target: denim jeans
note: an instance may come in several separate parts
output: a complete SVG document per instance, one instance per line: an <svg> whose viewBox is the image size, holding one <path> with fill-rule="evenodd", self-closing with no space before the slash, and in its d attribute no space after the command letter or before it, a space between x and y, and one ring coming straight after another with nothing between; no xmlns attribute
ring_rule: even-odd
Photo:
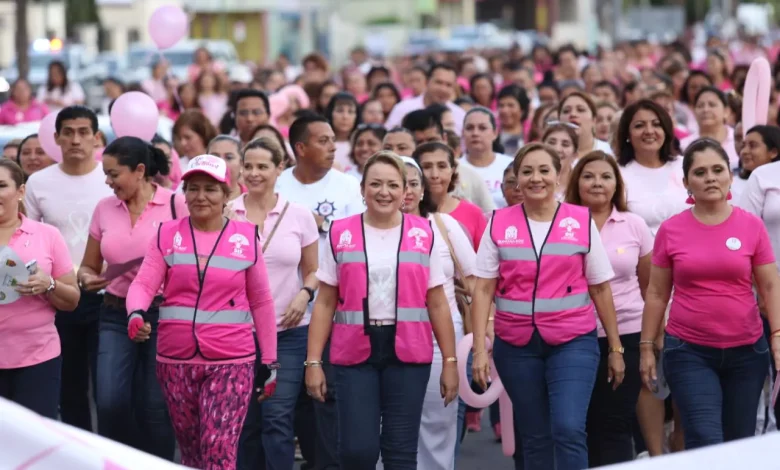
<svg viewBox="0 0 780 470"><path fill-rule="evenodd" d="M494 350L494 363L515 409L516 431L522 439L523 466L515 466L529 470L581 470L588 467L588 454L585 429L588 408L599 362L599 353L596 330L563 344L551 346L535 331L527 345L519 347L509 344L496 335Z"/></svg>
<svg viewBox="0 0 780 470"><path fill-rule="evenodd" d="M608 380L609 343L606 337L598 340L601 356L588 412L587 425L587 437L590 467L597 467L630 461L634 459L633 426L639 394L642 385L639 370L639 345L640 333L621 335L621 342L624 348L625 378L621 385L614 391Z"/></svg>
<svg viewBox="0 0 780 470"><path fill-rule="evenodd" d="M261 404L251 399L239 444L238 470L288 470L293 468L295 455L294 434L295 411L303 381L304 368L303 363L306 359L308 335L308 326L303 326L279 332L277 336L277 357L281 367L277 373L277 387L274 395Z"/></svg>
<svg viewBox="0 0 780 470"><path fill-rule="evenodd" d="M16 403L42 416L57 420L59 402L61 369L62 361L61 356L52 359L30 366L12 369L0 369L0 397Z"/></svg>
<svg viewBox="0 0 780 470"><path fill-rule="evenodd" d="M127 313L125 309L103 304L100 314L96 388L97 396L98 431L100 435L168 460L172 462L174 455L175 439L168 411L156 373L156 365L158 308L148 310L152 330L150 339L142 343L135 343L129 339L127 331Z"/></svg>
<svg viewBox="0 0 780 470"><path fill-rule="evenodd" d="M60 403L60 416L64 423L92 432L92 416L90 404L90 376L92 380L93 398L96 392L95 388L97 363L98 334L98 317L103 297L102 295L87 292L82 290L80 300L76 309L71 312L56 312L55 323L60 337L62 364Z"/></svg>
<svg viewBox="0 0 780 470"><path fill-rule="evenodd" d="M663 356L665 375L676 404L679 410L684 432L686 450L693 449L752 436L755 432L757 407L769 365L769 345L763 334L755 344L724 349L696 345L666 333Z"/></svg>
<svg viewBox="0 0 780 470"><path fill-rule="evenodd" d="M417 450L423 404L431 368L429 364L406 364L399 361L395 353L395 326L371 326L368 330L372 348L371 356L365 363L354 366L333 366L337 381L337 407L341 434L340 445L341 470L366 470L375 468L381 453L384 470L417 470Z"/></svg>

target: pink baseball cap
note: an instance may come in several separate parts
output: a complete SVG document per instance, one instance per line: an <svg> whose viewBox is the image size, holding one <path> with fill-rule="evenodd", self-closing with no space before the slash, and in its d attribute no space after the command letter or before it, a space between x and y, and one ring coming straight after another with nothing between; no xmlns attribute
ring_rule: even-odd
<svg viewBox="0 0 780 470"><path fill-rule="evenodd" d="M224 160L218 157L210 155L200 155L189 161L188 166L182 176L182 180L186 180L191 176L198 173L207 175L222 183L228 183L228 176L226 164Z"/></svg>

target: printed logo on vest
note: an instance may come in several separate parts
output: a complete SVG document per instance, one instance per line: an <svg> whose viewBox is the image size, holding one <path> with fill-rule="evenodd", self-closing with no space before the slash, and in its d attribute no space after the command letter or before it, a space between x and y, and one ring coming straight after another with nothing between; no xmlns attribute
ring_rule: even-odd
<svg viewBox="0 0 780 470"><path fill-rule="evenodd" d="M176 250L183 250L184 248L182 245L182 241L183 241L182 237L179 231L177 231L174 236L173 239L173 248Z"/></svg>
<svg viewBox="0 0 780 470"><path fill-rule="evenodd" d="M352 243L352 233L348 230L346 230L340 234L338 245L337 243L337 248L353 248L354 246Z"/></svg>
<svg viewBox="0 0 780 470"><path fill-rule="evenodd" d="M500 246L513 245L517 244L521 244L525 241L522 239L518 239L518 231L516 226L510 225L505 229L504 238L499 240L496 240L496 244Z"/></svg>
<svg viewBox="0 0 780 470"><path fill-rule="evenodd" d="M415 239L415 248L420 249L424 249L422 238L427 238L427 235L423 229L416 227L412 227L407 234L408 237Z"/></svg>
<svg viewBox="0 0 780 470"><path fill-rule="evenodd" d="M249 241L243 234L237 233L231 236L228 241L235 245L232 254L234 256L244 258L243 247L245 246L249 246Z"/></svg>
<svg viewBox="0 0 780 470"><path fill-rule="evenodd" d="M576 241L578 240L574 231L581 228L577 220L571 217L565 217L559 224L560 229L565 227L566 231L561 238L568 241Z"/></svg>

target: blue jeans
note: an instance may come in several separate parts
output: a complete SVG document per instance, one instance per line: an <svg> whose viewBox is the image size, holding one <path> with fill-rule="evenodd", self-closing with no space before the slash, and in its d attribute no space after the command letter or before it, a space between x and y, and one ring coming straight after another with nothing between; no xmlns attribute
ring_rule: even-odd
<svg viewBox="0 0 780 470"><path fill-rule="evenodd" d="M239 443L238 470L256 470L264 468L270 470L288 470L294 467L295 448L294 441L294 429L295 411L304 376L304 368L303 363L306 359L308 335L308 325L279 332L277 336L277 357L281 367L277 373L277 387L274 395L261 404L255 400L251 400Z"/></svg>
<svg viewBox="0 0 780 470"><path fill-rule="evenodd" d="M535 330L528 344L522 347L513 346L496 336L494 350L494 361L503 384L513 404L516 423L516 431L521 437L524 466L516 463L516 468L524 468L528 470L580 470L588 468L588 454L585 429L587 413L600 358L596 330L560 345L550 346Z"/></svg>
<svg viewBox="0 0 780 470"><path fill-rule="evenodd" d="M98 317L103 295L82 291L77 308L71 312L56 312L55 323L60 338L62 363L60 399L60 415L63 423L92 432L93 430L89 391L91 377L93 397L95 392L98 333Z"/></svg>
<svg viewBox="0 0 780 470"><path fill-rule="evenodd" d="M663 356L665 376L679 410L684 432L686 450L693 449L752 436L755 434L757 407L769 365L769 345L764 335L752 345L721 349L696 345L666 333Z"/></svg>
<svg viewBox="0 0 780 470"><path fill-rule="evenodd" d="M62 360L60 355L52 359L30 366L12 369L0 369L0 397L16 403L40 415L53 420L57 420L59 400L61 370Z"/></svg>
<svg viewBox="0 0 780 470"><path fill-rule="evenodd" d="M103 303L100 311L96 390L97 396L98 429L100 435L165 459L172 461L174 457L175 439L166 404L156 374L157 328L158 311L155 306L148 311L152 328L150 339L142 343L135 343L128 338L127 327L127 313L125 309Z"/></svg>
<svg viewBox="0 0 780 470"><path fill-rule="evenodd" d="M360 470L375 469L381 453L384 470L417 470L417 451L423 404L431 369L431 365L407 364L398 361L395 352L395 326L372 327L368 330L371 341L372 351L369 360L362 364L354 366L333 366L337 382L337 406L341 436L340 449L341 470Z"/></svg>

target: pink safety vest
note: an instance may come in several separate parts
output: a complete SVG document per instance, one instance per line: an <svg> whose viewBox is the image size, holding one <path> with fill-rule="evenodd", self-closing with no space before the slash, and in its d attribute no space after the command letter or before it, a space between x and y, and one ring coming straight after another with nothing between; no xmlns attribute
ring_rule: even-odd
<svg viewBox="0 0 780 470"><path fill-rule="evenodd" d="M249 358L256 354L253 330L253 320L246 292L246 271L256 263L258 255L257 240L257 226L247 222L227 221L208 257L196 257L194 234L190 217L164 222L158 230L158 245L168 267L165 278L163 294L164 300L159 309L158 344L158 355L163 358L179 360L190 360L198 355L208 360L225 360ZM197 275L199 266L203 276Z"/></svg>
<svg viewBox="0 0 780 470"><path fill-rule="evenodd" d="M490 231L491 237L499 251L499 275L495 297L496 306L495 325L495 335L515 346L527 345L536 327L545 342L551 345L559 345L594 330L596 326L595 311L588 292L588 285L585 275L585 256L590 250L590 237L591 219L589 209L561 202L557 210L541 251L541 257L537 256L523 204L494 211Z"/></svg>
<svg viewBox="0 0 780 470"><path fill-rule="evenodd" d="M330 241L338 268L339 294L331 338L330 360L333 364L346 366L364 363L371 355L370 339L366 332L368 324L368 259L364 241L363 218L360 214L333 222L330 232ZM433 232L428 220L414 215L404 214L401 227L401 240L398 250L396 301L396 326L395 351L399 360L405 363L430 364L433 359L433 340L426 302L428 289L430 256L433 246Z"/></svg>

